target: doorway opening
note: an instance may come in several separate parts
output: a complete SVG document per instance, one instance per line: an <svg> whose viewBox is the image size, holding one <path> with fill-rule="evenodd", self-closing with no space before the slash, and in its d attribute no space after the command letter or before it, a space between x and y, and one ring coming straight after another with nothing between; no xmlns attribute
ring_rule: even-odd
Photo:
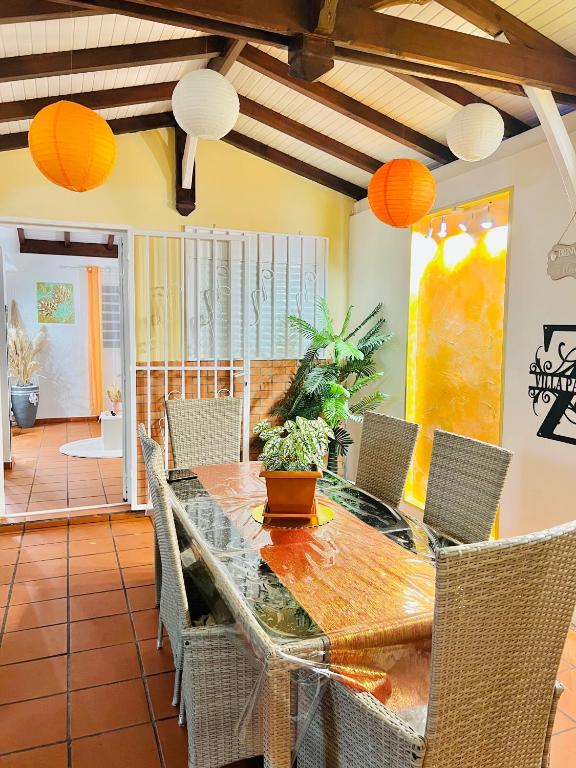
<svg viewBox="0 0 576 768"><path fill-rule="evenodd" d="M121 302L121 269L122 235L113 231L13 225L0 227L2 268L6 355L1 355L0 387L4 466L5 512L10 520L85 514L87 510L123 506L126 500L125 451L122 400L123 378L123 342Z"/></svg>

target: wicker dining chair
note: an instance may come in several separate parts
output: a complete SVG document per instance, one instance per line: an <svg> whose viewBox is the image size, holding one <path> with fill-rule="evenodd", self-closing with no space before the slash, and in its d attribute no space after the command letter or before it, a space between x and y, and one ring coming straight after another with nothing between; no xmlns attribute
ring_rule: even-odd
<svg viewBox="0 0 576 768"><path fill-rule="evenodd" d="M173 706L180 704L179 724L187 723L189 747L189 768L216 768L262 754L262 729L260 708L256 707L247 722L243 739L238 736L237 726L251 694L256 687L261 671L257 664L234 638L233 628L223 625L194 627L190 616L194 611L186 591L168 485L166 481L161 447L147 435L143 425L139 425L138 430L146 465L149 485L155 513L155 524L162 563L162 578L157 645L161 648L164 627L170 639L174 657L175 675ZM182 680L186 645L186 680Z"/></svg>
<svg viewBox="0 0 576 768"><path fill-rule="evenodd" d="M562 688L555 680L576 600L576 522L548 530L507 540L458 546L439 550L437 557L436 589L429 698L424 736L370 694L358 692L334 680L327 683L304 737L298 756L298 768L463 768L547 768L554 715Z"/></svg>
<svg viewBox="0 0 576 768"><path fill-rule="evenodd" d="M209 464L235 463L240 461L240 450L242 411L242 399L229 397L215 398L166 400L165 404L174 463L175 467L186 467Z"/></svg>
<svg viewBox="0 0 576 768"><path fill-rule="evenodd" d="M440 430L435 430L434 435L430 471L424 513L424 522L440 533L464 543L486 541L490 536L512 454L501 447Z"/></svg>
<svg viewBox="0 0 576 768"><path fill-rule="evenodd" d="M360 444L356 483L361 489L396 508L402 500L405 485L419 430L419 425L383 414L368 412L364 417Z"/></svg>

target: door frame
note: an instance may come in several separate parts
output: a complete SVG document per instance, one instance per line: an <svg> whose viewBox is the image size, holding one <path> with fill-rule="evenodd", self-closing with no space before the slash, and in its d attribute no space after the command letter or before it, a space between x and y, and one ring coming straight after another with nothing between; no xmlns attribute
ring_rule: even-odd
<svg viewBox="0 0 576 768"><path fill-rule="evenodd" d="M130 440L130 428L135 402L135 394L134 359L134 334L133 321L134 313L130 314L130 307L134 304L133 285L130 281L132 258L133 227L126 225L109 225L97 223L66 220L48 220L39 218L4 216L0 216L0 227L14 227L35 228L74 232L99 232L116 235L119 239L118 260L120 288L122 304L121 321L121 350L122 354L121 387L123 394L123 444L123 474L124 496L132 509L136 500L135 491L135 479L131 477L133 447ZM0 516L5 516L4 477L4 459L3 455L0 470L1 491L0 496ZM7 321L5 312L0 312L0 338L6 333ZM2 279L1 305L5 307L5 283ZM0 425L1 436L3 441L5 425L3 421ZM0 361L0 375L8 374L2 368L5 364ZM125 397L130 390L130 398Z"/></svg>

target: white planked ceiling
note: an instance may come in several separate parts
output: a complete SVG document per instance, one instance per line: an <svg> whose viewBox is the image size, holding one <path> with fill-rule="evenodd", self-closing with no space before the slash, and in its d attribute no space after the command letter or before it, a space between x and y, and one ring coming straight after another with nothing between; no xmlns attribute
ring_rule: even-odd
<svg viewBox="0 0 576 768"><path fill-rule="evenodd" d="M98 16L66 17L56 20L0 25L0 58L192 37L204 34L196 31L112 14ZM313 129L383 162L394 157L414 157L433 167L434 161L236 62L228 76L239 93ZM333 69L322 78L323 83L444 144L447 125L455 112L455 108L384 70L337 61ZM0 103L5 102L179 80L187 71L205 66L207 62L199 60L32 79L0 84ZM496 0L498 4L572 52L576 54L576 0ZM241 116L236 127L239 132L358 185L366 186L370 174L247 117ZM433 1L425 5L397 5L382 12L429 24L481 36L486 34ZM538 124L528 100L487 88L467 86L468 90L531 125ZM169 111L169 101L101 110L106 120ZM30 121L0 122L0 134L27 131ZM262 45L261 50L284 61L288 56L283 50Z"/></svg>

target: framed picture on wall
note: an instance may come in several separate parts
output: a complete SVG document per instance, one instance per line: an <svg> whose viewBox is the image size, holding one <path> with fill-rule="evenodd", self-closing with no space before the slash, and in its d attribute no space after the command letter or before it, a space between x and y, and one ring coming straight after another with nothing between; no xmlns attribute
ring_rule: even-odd
<svg viewBox="0 0 576 768"><path fill-rule="evenodd" d="M36 287L38 315L38 322L42 324L75 324L74 303L73 284L69 283L41 282L37 282Z"/></svg>

